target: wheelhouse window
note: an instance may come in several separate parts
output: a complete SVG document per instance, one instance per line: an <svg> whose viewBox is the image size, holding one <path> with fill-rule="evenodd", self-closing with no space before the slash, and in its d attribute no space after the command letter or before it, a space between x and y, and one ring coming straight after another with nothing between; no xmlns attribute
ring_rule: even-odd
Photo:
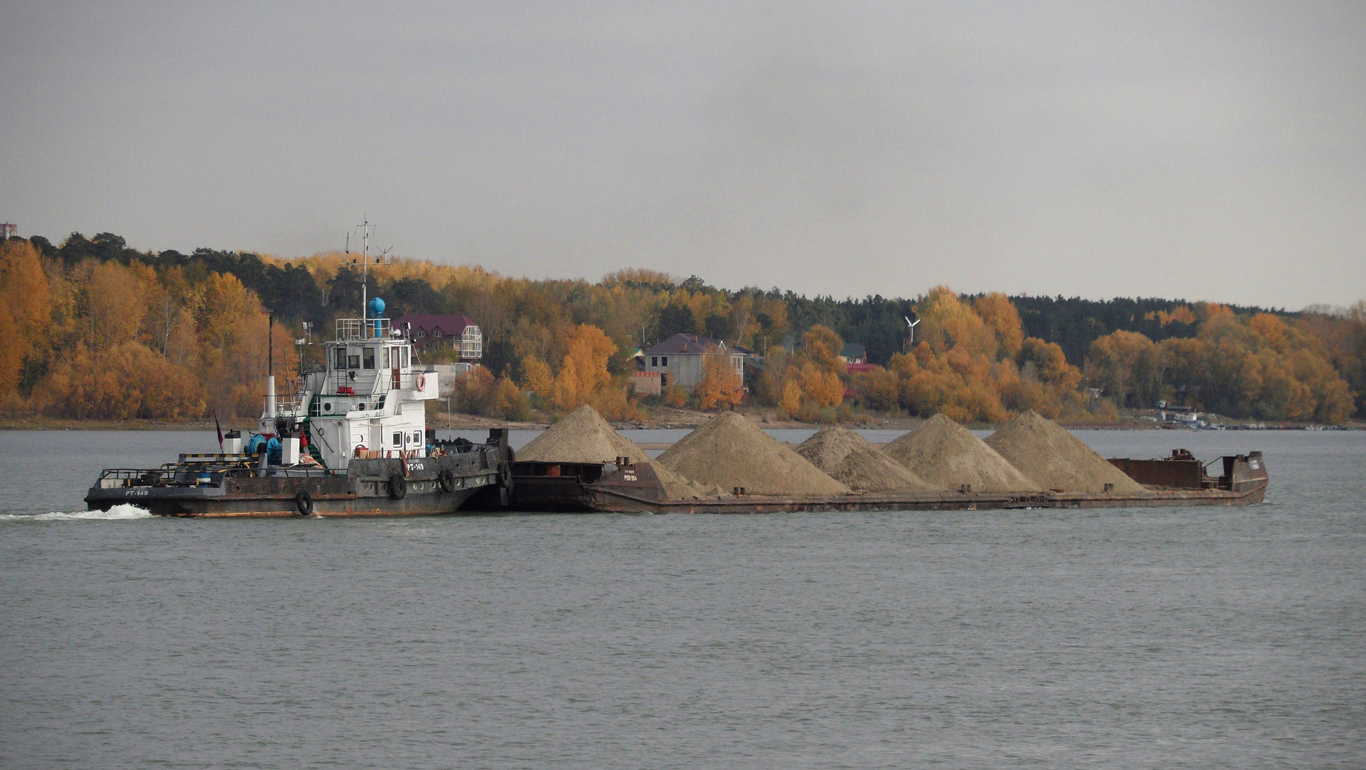
<svg viewBox="0 0 1366 770"><path fill-rule="evenodd" d="M346 368L351 369L360 369L360 358L359 354L348 354L347 359L347 364Z"/></svg>
<svg viewBox="0 0 1366 770"><path fill-rule="evenodd" d="M404 346L401 350L401 364L402 368L406 369L410 367L410 349L408 346Z"/></svg>
<svg viewBox="0 0 1366 770"><path fill-rule="evenodd" d="M347 367L347 360L346 349L343 347L338 347L334 349L334 369L339 370L345 370Z"/></svg>
<svg viewBox="0 0 1366 770"><path fill-rule="evenodd" d="M363 356L363 363L362 368L367 369L374 369L376 360L375 351L374 347L367 347L362 350Z"/></svg>
<svg viewBox="0 0 1366 770"><path fill-rule="evenodd" d="M392 442L395 447L401 447L403 443L403 434L399 432L395 432L392 436L393 440Z"/></svg>

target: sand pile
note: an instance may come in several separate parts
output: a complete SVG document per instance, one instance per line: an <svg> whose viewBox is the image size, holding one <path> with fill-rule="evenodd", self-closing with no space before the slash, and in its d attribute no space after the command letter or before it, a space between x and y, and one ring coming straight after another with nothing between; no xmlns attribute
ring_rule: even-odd
<svg viewBox="0 0 1366 770"><path fill-rule="evenodd" d="M651 465L664 486L666 494L671 499L716 496L721 490L694 483L680 474L651 461L645 450L619 434L590 406L585 405L568 415L516 452L516 460L551 462L590 463L611 463L619 456L629 457L633 462Z"/></svg>
<svg viewBox="0 0 1366 770"><path fill-rule="evenodd" d="M964 428L942 414L936 414L915 430L902 436L886 446L883 451L907 467L927 483L954 491L967 483L974 492L1000 492L1041 491L1041 487L1024 475L993 449Z"/></svg>
<svg viewBox="0 0 1366 770"><path fill-rule="evenodd" d="M935 489L910 470L880 450L854 431L841 427L829 427L816 433L796 448L796 452L831 477L845 484L855 491L918 490L926 491Z"/></svg>
<svg viewBox="0 0 1366 770"><path fill-rule="evenodd" d="M1048 489L1061 489L1068 492L1103 492L1106 483L1113 484L1114 492L1140 492L1144 488L1062 427L1031 410L1023 413L986 439L986 443L1037 484Z"/></svg>
<svg viewBox="0 0 1366 770"><path fill-rule="evenodd" d="M736 487L743 487L751 494L808 495L843 494L851 491L846 485L828 476L790 448L767 435L753 423L732 411L719 415L686 436L657 458L657 465L663 465L701 484L714 484L729 492Z"/></svg>

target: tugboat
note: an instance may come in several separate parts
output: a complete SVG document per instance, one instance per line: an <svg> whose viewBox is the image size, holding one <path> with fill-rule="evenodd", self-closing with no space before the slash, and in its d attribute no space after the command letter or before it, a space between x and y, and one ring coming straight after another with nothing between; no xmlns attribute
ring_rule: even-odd
<svg viewBox="0 0 1366 770"><path fill-rule="evenodd" d="M267 377L264 409L256 432L244 440L235 430L222 438L219 453L181 454L178 460L152 469L104 469L84 500L91 511L131 503L158 515L185 516L435 515L453 513L478 492L497 494L496 500L505 501L510 486L508 437L503 429L492 429L487 443L428 441L424 402L438 398L438 373L423 370L402 330L391 329L380 297L367 302L370 318L336 320L336 339L325 343L326 363L300 375L293 396L284 404L277 403L274 376Z"/></svg>
<svg viewBox="0 0 1366 770"><path fill-rule="evenodd" d="M493 429L483 445L461 439L441 443L426 429L425 402L438 398L438 374L421 367L405 331L392 329L381 297L366 300L362 294L363 318L337 319L335 340L324 343L324 363L300 374L286 403L277 402L274 375L267 376L263 411L256 431L244 440L239 432L219 433L219 453L181 454L177 460L152 469L104 469L84 499L89 510L107 510L117 504L132 504L159 515L202 517L437 515L454 513L477 495L483 507L506 505L511 484L509 448L505 429Z"/></svg>

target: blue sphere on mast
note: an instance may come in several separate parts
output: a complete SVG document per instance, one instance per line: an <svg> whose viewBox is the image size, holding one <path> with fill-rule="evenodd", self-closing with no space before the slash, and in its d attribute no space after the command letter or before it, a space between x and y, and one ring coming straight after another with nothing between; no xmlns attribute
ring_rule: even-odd
<svg viewBox="0 0 1366 770"><path fill-rule="evenodd" d="M386 306L384 301L379 297L374 297L368 301L368 308L371 318L381 318Z"/></svg>

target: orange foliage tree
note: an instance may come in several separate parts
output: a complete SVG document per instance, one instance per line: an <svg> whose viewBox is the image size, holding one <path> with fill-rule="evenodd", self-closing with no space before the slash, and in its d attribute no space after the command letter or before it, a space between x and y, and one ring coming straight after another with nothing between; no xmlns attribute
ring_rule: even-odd
<svg viewBox="0 0 1366 770"><path fill-rule="evenodd" d="M973 311L980 317L987 328L995 335L997 354L1002 357L1015 357L1021 352L1024 339L1023 326L1017 309L1005 294L999 293L990 293L979 298L972 304Z"/></svg>
<svg viewBox="0 0 1366 770"><path fill-rule="evenodd" d="M46 327L50 319L49 285L36 251L28 241L11 240L0 243L0 408L7 411L18 406L18 390L25 366L35 352L35 344L40 345L47 340Z"/></svg>
<svg viewBox="0 0 1366 770"><path fill-rule="evenodd" d="M526 392L509 377L505 376L499 379L497 383L494 404L495 413L507 420L520 421L525 421L531 418L531 404Z"/></svg>
<svg viewBox="0 0 1366 770"><path fill-rule="evenodd" d="M1110 318L1104 327L1176 335L1155 345L1124 333L1091 340L1072 309L1052 316L1050 323L1074 324L1052 341L1026 338L1016 305L999 293L967 299L940 285L915 300L917 347L851 377L837 359L842 343L834 328L857 335L879 356L891 353L907 305L901 300L832 301L748 288L733 292L647 270L622 270L600 281L514 279L478 268L399 259L379 280L385 299L406 312L461 312L476 318L484 334L485 365L506 374L496 385L499 412L518 412L514 390L553 410L588 402L622 417L636 412L623 386L632 369L630 351L650 345L671 324L753 349L765 358L752 382L754 399L806 420L848 416L847 392L863 407L927 414L943 410L963 420L992 420L1029 408L1054 417L1084 418L1092 407L1081 394L1082 373L1056 343L1089 355L1087 381L1112 397L1095 406L1101 416L1113 413L1113 399L1136 407L1181 391L1204 408L1235 416L1332 422L1366 412L1366 302L1349 309L1313 308L1301 314L1243 312L1212 303L1141 304L1143 315ZM89 240L75 233L60 248L40 238L0 242L0 410L11 413L40 410L56 415L134 413L153 416L258 413L266 358L266 303L284 315L326 324L330 314L350 306L356 281L341 272L348 257L335 252L294 260L201 250L192 255L137 253L108 232ZM276 377L292 372L296 329L276 335ZM159 383L141 381L143 371L196 395L164 397ZM117 407L104 401L125 385L131 407ZM802 330L799 347L789 352L778 343ZM113 371L129 373L117 387L101 379ZM675 387L665 397L681 403L683 394ZM1045 320L1030 306L1031 325Z"/></svg>
<svg viewBox="0 0 1366 770"><path fill-rule="evenodd" d="M740 403L744 394L739 374L731 366L730 355L722 350L706 355L703 360L703 376L696 389L696 394L702 409L711 410L720 407L732 407Z"/></svg>
<svg viewBox="0 0 1366 770"><path fill-rule="evenodd" d="M1240 317L1219 305L1201 305L1195 313L1202 319L1196 338L1171 338L1155 344L1142 334L1120 331L1094 341L1087 362L1087 376L1122 406L1152 407L1159 397L1188 400L1189 404L1232 417L1340 423L1354 412L1353 392L1317 339L1303 328L1266 312Z"/></svg>
<svg viewBox="0 0 1366 770"><path fill-rule="evenodd" d="M106 350L92 351L82 346L70 357L55 366L38 392L39 406L48 413L78 418L118 419L141 418L183 419L202 416L205 406L198 378L187 367L176 365L138 342L126 341Z"/></svg>
<svg viewBox="0 0 1366 770"><path fill-rule="evenodd" d="M939 286L922 297L915 306L921 320L920 341L910 353L894 354L885 369L879 366L850 378L862 404L879 409L900 408L926 417L940 411L958 421L1001 422L1020 410L1034 409L1050 417L1086 415L1084 399L1077 389L1082 377L1078 368L1068 365L1060 347L1036 338L1025 338L1018 310L1003 294L987 294L968 304L946 287Z"/></svg>
<svg viewBox="0 0 1366 770"><path fill-rule="evenodd" d="M1118 331L1097 339L1091 344L1085 371L1093 386L1102 388L1122 407L1151 408L1155 406L1160 387L1159 348L1144 335L1134 332Z"/></svg>
<svg viewBox="0 0 1366 770"><path fill-rule="evenodd" d="M607 368L607 362L616 347L599 328L581 323L571 332L552 391L552 400L556 408L564 412L569 412L588 402L590 397L596 389L611 382L611 376Z"/></svg>
<svg viewBox="0 0 1366 770"><path fill-rule="evenodd" d="M636 407L626 395L624 386L615 383L607 365L617 346L599 327L588 324L577 324L565 340L565 351L551 389L550 401L554 408L566 413L588 403L608 419L627 419L638 415Z"/></svg>
<svg viewBox="0 0 1366 770"><path fill-rule="evenodd" d="M493 413L498 395L498 386L492 373L482 366L476 366L457 376L452 386L452 399L457 410L463 413L485 415Z"/></svg>
<svg viewBox="0 0 1366 770"><path fill-rule="evenodd" d="M555 377L548 364L542 359L535 355L528 355L522 359L522 366L525 384L530 391L543 399L550 399L554 393Z"/></svg>
<svg viewBox="0 0 1366 770"><path fill-rule="evenodd" d="M1321 306L1310 307L1294 325L1305 335L1318 341L1328 359L1346 382L1355 397L1354 412L1358 417L1366 416L1366 301L1360 301L1348 308L1336 308Z"/></svg>
<svg viewBox="0 0 1366 770"><path fill-rule="evenodd" d="M33 394L23 407L63 417L188 419L201 418L210 410L226 416L259 414L266 365L267 317L259 299L233 275L203 271L191 277L179 267L87 259L72 263L44 262L27 240L0 243L0 290L17 295L10 305L23 311L16 335L2 335L17 342L33 373ZM12 350L0 351L0 403L17 404L12 381L4 380ZM276 334L277 375L290 372L291 333Z"/></svg>
<svg viewBox="0 0 1366 770"><path fill-rule="evenodd" d="M846 388L843 379L846 374L846 366L838 357L844 343L834 331L822 325L814 325L802 335L803 346L792 355L778 348L768 356L756 386L760 400L777 406L786 416L806 420L830 420L835 414L834 409L842 405Z"/></svg>
<svg viewBox="0 0 1366 770"><path fill-rule="evenodd" d="M1354 411L1353 392L1331 362L1319 339L1266 313L1242 318L1228 312L1213 312L1201 326L1198 335L1200 358L1192 368L1195 381L1181 384L1198 386L1197 402L1210 410L1230 416L1313 421L1332 424L1344 422ZM1178 346L1174 340L1166 340L1162 347L1192 353L1191 346Z"/></svg>

